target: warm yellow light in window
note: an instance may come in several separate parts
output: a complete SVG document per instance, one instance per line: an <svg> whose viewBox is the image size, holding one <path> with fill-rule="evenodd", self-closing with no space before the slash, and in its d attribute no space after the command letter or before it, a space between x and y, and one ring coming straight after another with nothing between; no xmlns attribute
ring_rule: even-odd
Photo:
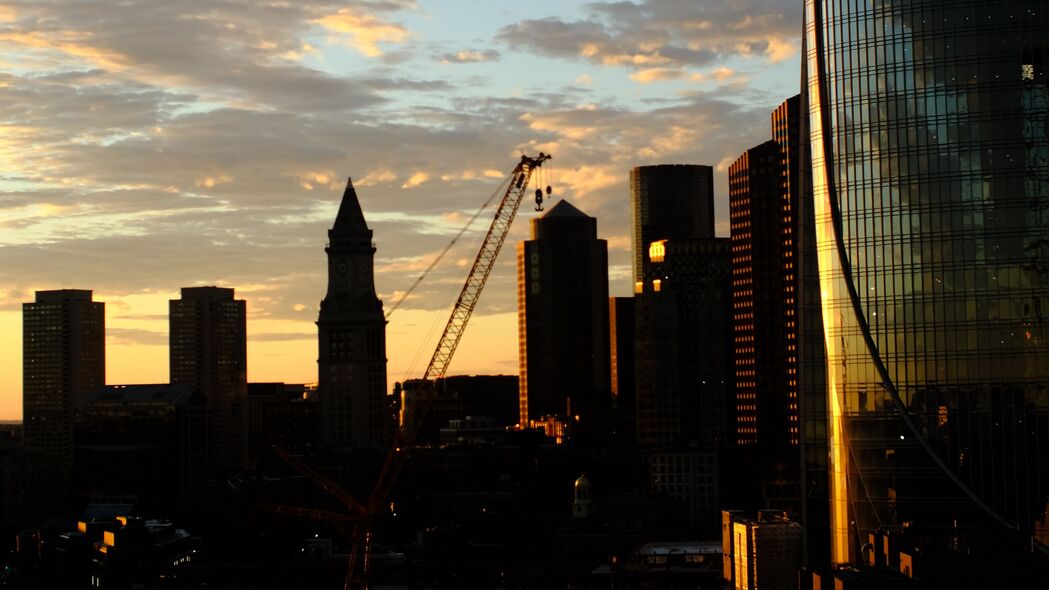
<svg viewBox="0 0 1049 590"><path fill-rule="evenodd" d="M643 282L639 281L635 282L634 291L636 293L642 293L643 291Z"/></svg>
<svg viewBox="0 0 1049 590"><path fill-rule="evenodd" d="M663 262L665 254L665 244L666 240L659 240L651 243L649 247L649 257L651 262L655 263L659 263Z"/></svg>
<svg viewBox="0 0 1049 590"><path fill-rule="evenodd" d="M659 279L654 279L652 283L653 291L657 292L661 291L661 280Z"/></svg>

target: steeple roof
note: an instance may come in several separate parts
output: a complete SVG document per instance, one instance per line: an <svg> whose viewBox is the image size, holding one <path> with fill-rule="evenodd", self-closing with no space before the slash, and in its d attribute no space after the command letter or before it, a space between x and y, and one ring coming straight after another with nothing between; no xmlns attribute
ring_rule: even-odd
<svg viewBox="0 0 1049 590"><path fill-rule="evenodd" d="M342 233L354 233L368 230L359 201L352 183L352 179L348 177L346 187L332 231Z"/></svg>
<svg viewBox="0 0 1049 590"><path fill-rule="evenodd" d="M588 216L570 203L566 199L561 199L558 203L544 214L541 218L576 217L587 218Z"/></svg>

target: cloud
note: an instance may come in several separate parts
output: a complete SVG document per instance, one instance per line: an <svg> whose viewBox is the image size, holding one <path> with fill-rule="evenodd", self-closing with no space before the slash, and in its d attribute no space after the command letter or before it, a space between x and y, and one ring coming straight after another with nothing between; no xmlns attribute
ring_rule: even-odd
<svg viewBox="0 0 1049 590"><path fill-rule="evenodd" d="M632 72L629 77L633 80L643 84L646 84L658 81L672 80L681 78L685 75L683 70L672 68L649 68Z"/></svg>
<svg viewBox="0 0 1049 590"><path fill-rule="evenodd" d="M169 341L168 334L164 332L159 332L150 330L126 328L118 328L108 327L106 330L106 343L109 345L168 345Z"/></svg>
<svg viewBox="0 0 1049 590"><path fill-rule="evenodd" d="M368 173L355 182L355 186L360 187L367 187L392 182L396 180L397 176L392 170L386 169L375 170Z"/></svg>
<svg viewBox="0 0 1049 590"><path fill-rule="evenodd" d="M742 0L734 2L703 3L692 0L643 0L639 2L595 2L586 5L585 17L578 20L564 20L558 17L530 19L506 26L499 31L497 39L513 49L559 58L586 61L596 65L626 67L634 72L630 77L641 84L683 77L686 69L705 67L728 58L764 55L773 63L787 59L796 53L794 45L786 40L796 38L800 34L801 12L796 3L785 0Z"/></svg>
<svg viewBox="0 0 1049 590"><path fill-rule="evenodd" d="M335 13L326 15L312 21L331 33L338 34L345 44L356 49L363 54L369 57L377 57L383 54L379 44L402 44L409 38L409 32L401 25L385 21L373 15L361 12L354 8L347 7L340 9Z"/></svg>
<svg viewBox="0 0 1049 590"><path fill-rule="evenodd" d="M430 177L428 173L421 171L415 171L401 186L402 189L408 189L417 187L426 182Z"/></svg>
<svg viewBox="0 0 1049 590"><path fill-rule="evenodd" d="M492 48L485 50L463 50L453 53L444 53L435 57L435 60L445 64L456 63L473 63L495 61L499 59L500 53Z"/></svg>
<svg viewBox="0 0 1049 590"><path fill-rule="evenodd" d="M768 39L768 44L765 51L768 58L771 63L777 63L793 57L798 52L795 43L786 41L780 38L773 37Z"/></svg>

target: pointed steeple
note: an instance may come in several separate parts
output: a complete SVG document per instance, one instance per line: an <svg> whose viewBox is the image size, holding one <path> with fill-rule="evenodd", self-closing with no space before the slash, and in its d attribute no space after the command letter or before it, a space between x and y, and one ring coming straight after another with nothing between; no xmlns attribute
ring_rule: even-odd
<svg viewBox="0 0 1049 590"><path fill-rule="evenodd" d="M350 234L369 231L367 227L358 198L352 183L352 178L348 178L347 183L337 216L331 231L343 234Z"/></svg>

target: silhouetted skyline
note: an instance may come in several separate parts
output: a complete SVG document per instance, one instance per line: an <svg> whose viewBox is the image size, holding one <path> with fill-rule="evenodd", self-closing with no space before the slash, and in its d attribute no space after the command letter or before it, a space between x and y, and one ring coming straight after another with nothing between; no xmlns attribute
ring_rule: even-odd
<svg viewBox="0 0 1049 590"><path fill-rule="evenodd" d="M724 168L734 155L763 136L767 107L797 85L801 12L795 2L702 4L687 0L581 4L542 0L524 5L469 2L296 2L244 10L240 3L217 0L206 5L10 2L0 6L6 72L0 80L4 163L0 191L0 419L20 416L20 305L40 289L89 288L107 304L108 383L163 382L167 373L167 302L187 285L227 285L247 301L249 381L315 379L314 322L327 268L316 253L334 216L345 176L354 176L377 236L376 287L388 303L413 280L523 153L555 152L547 177L554 190L600 220L609 244L612 295L631 293L628 172L633 166L664 163L698 163L714 165L720 235L728 232ZM514 262L503 256L458 353L454 371L512 374L517 365ZM419 376L410 363L459 269L452 263L390 319L390 381ZM448 259L470 259L482 228L476 225ZM508 240L525 239L529 212L524 210Z"/></svg>

